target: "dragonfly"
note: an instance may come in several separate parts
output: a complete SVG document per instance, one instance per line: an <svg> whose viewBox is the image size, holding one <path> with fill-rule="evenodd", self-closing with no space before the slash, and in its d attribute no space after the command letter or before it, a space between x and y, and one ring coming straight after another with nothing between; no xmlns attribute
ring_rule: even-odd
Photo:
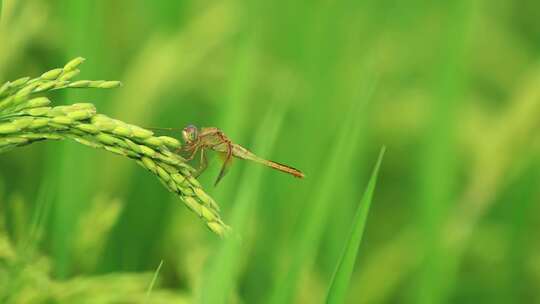
<svg viewBox="0 0 540 304"><path fill-rule="evenodd" d="M214 184L216 186L222 179L228 171L232 163L233 158L237 158L252 161L282 172L289 174L297 178L303 178L306 176L300 170L284 164L262 158L240 145L235 143L221 130L215 127L204 127L200 129L193 125L189 125L182 129L182 137L186 145L180 149L187 154L186 160L190 161L194 159L199 152L200 158L199 167L196 174L199 175L207 168L208 164L206 153L207 150L212 150L220 153L223 157L223 163L220 171Z"/></svg>

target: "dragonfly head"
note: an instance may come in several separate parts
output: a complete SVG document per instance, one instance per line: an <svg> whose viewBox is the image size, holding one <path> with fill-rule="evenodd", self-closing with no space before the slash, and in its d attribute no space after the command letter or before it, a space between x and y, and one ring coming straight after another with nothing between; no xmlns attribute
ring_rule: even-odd
<svg viewBox="0 0 540 304"><path fill-rule="evenodd" d="M196 141L198 136L198 128L193 125L188 125L182 130L182 134L184 141L188 144L192 143Z"/></svg>

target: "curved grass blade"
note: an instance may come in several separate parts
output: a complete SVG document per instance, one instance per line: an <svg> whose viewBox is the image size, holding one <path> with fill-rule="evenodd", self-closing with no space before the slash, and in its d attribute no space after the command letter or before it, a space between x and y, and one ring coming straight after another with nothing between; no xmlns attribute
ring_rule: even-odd
<svg viewBox="0 0 540 304"><path fill-rule="evenodd" d="M355 215L353 224L349 238L337 266L331 281L327 296L326 303L332 304L337 303L344 303L346 294L354 267L359 247L361 242L376 184L378 173L386 148L384 146L380 152L375 166L368 184L359 205Z"/></svg>
<svg viewBox="0 0 540 304"><path fill-rule="evenodd" d="M156 282L160 271L163 265L163 260L161 260L156 270L153 275L152 279L146 293L145 302L143 303L150 303L150 299L151 293Z"/></svg>

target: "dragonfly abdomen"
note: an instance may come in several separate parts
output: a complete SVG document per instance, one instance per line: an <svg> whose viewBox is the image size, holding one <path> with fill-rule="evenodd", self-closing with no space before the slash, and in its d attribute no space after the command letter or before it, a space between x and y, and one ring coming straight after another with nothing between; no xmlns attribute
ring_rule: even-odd
<svg viewBox="0 0 540 304"><path fill-rule="evenodd" d="M276 161L267 161L269 166L275 169L283 172L288 173L292 175L297 178L304 178L305 176L301 171L295 168L291 167L290 166L275 162Z"/></svg>

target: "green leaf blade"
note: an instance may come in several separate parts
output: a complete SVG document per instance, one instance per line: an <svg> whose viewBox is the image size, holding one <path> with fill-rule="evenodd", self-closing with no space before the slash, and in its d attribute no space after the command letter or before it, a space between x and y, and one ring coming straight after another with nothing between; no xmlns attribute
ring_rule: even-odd
<svg viewBox="0 0 540 304"><path fill-rule="evenodd" d="M374 192L376 185L377 178L379 170L385 151L385 147L383 147L380 152L375 166L367 186L354 217L353 226L342 255L339 261L331 281L327 296L326 303L331 304L344 303L346 294L352 274L361 242Z"/></svg>

